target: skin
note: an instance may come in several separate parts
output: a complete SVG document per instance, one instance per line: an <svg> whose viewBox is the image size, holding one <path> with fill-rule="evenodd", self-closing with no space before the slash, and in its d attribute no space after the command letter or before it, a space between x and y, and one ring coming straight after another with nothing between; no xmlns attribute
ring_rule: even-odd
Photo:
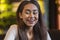
<svg viewBox="0 0 60 40"><path fill-rule="evenodd" d="M23 21L28 27L32 27L37 23L38 19L38 13L39 15L38 10L38 9L35 5L30 3L30 4L25 5L23 10L22 13L19 13L20 18L24 20Z"/></svg>
<svg viewBox="0 0 60 40"><path fill-rule="evenodd" d="M33 37L33 26L37 23L38 19L38 13L39 15L38 10L38 9L35 5L30 3L30 4L25 5L23 10L22 13L19 13L20 18L22 19L24 23L28 26L28 29L26 34L27 34L28 39L32 39Z"/></svg>

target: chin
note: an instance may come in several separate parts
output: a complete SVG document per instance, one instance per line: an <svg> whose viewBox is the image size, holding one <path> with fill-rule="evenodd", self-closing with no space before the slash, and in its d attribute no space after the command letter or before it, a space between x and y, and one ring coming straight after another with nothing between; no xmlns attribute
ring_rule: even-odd
<svg viewBox="0 0 60 40"><path fill-rule="evenodd" d="M33 24L28 24L27 26L31 27L35 26Z"/></svg>

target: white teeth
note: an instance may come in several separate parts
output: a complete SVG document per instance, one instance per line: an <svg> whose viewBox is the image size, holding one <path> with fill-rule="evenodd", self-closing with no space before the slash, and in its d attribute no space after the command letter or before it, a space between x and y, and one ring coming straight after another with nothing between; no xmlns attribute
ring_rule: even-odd
<svg viewBox="0 0 60 40"><path fill-rule="evenodd" d="M27 20L30 21L35 21L33 19L29 19L31 20Z"/></svg>

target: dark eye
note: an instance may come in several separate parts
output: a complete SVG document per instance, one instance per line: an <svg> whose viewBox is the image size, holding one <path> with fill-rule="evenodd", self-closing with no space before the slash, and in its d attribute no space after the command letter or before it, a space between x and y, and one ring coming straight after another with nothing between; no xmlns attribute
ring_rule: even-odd
<svg viewBox="0 0 60 40"><path fill-rule="evenodd" d="M30 11L26 11L26 14L30 14L31 12Z"/></svg>
<svg viewBox="0 0 60 40"><path fill-rule="evenodd" d="M34 11L33 14L38 14L38 11Z"/></svg>

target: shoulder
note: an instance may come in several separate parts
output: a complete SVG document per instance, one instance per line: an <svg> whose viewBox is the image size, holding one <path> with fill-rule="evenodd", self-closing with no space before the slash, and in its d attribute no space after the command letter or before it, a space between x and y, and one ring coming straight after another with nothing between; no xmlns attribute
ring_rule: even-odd
<svg viewBox="0 0 60 40"><path fill-rule="evenodd" d="M11 25L7 32L5 37L4 40L14 40L18 32L18 27L15 23L14 25Z"/></svg>
<svg viewBox="0 0 60 40"><path fill-rule="evenodd" d="M12 29L17 30L17 26L18 27L16 24L12 24L14 25L11 25L9 29L11 29L14 30Z"/></svg>
<svg viewBox="0 0 60 40"><path fill-rule="evenodd" d="M13 26L12 24L7 32L11 32L16 33L18 29L18 27L15 23Z"/></svg>
<svg viewBox="0 0 60 40"><path fill-rule="evenodd" d="M51 38L48 32L47 33L47 40L51 40Z"/></svg>

